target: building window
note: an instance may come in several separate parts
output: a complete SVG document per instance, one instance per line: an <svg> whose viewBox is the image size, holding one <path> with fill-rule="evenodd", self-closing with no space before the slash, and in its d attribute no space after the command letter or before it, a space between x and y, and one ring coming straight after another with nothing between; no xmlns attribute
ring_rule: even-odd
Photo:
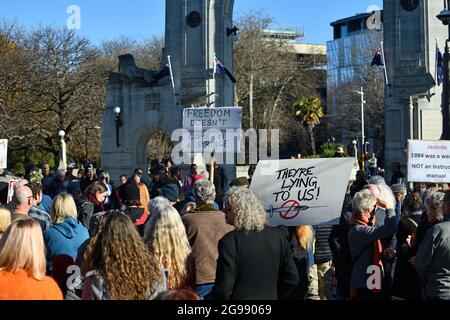
<svg viewBox="0 0 450 320"><path fill-rule="evenodd" d="M158 93L154 93L156 94L151 94L146 96L145 101L145 106L146 110L155 111L161 110L160 109L160 94Z"/></svg>
<svg viewBox="0 0 450 320"><path fill-rule="evenodd" d="M349 33L361 31L362 21L361 19L357 19L348 22L348 31Z"/></svg>
<svg viewBox="0 0 450 320"><path fill-rule="evenodd" d="M335 41L336 39L340 39L342 37L341 30L341 25L337 25L335 26L334 27L334 37Z"/></svg>

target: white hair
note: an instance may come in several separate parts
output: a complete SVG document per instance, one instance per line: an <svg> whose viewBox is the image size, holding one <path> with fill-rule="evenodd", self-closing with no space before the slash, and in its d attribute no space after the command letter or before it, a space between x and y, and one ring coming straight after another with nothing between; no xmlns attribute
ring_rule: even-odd
<svg viewBox="0 0 450 320"><path fill-rule="evenodd" d="M152 212L157 211L162 207L166 206L170 206L172 205L170 201L166 198L161 196L158 196L150 201L148 210L149 208L150 213L154 213Z"/></svg>
<svg viewBox="0 0 450 320"><path fill-rule="evenodd" d="M352 212L359 215L369 210L374 207L377 201L376 197L375 196L372 191L367 189L364 189L357 193L356 193L353 199L352 204Z"/></svg>
<svg viewBox="0 0 450 320"><path fill-rule="evenodd" d="M377 176L379 175L371 177L370 181L369 179L369 184L379 185L383 184L386 185L386 183L385 179L381 176Z"/></svg>
<svg viewBox="0 0 450 320"><path fill-rule="evenodd" d="M195 181L194 188L194 194L197 200L199 200L203 203L208 204L212 204L214 201L216 197L216 192L214 184L208 180L204 179L196 182Z"/></svg>
<svg viewBox="0 0 450 320"><path fill-rule="evenodd" d="M245 187L231 187L225 196L224 203L225 207L234 210L236 213L236 218L234 224L237 230L252 231L259 231L263 230L267 222L267 215L263 206L255 194L249 189Z"/></svg>
<svg viewBox="0 0 450 320"><path fill-rule="evenodd" d="M425 198L425 206L428 211L433 211L428 213L434 213L437 221L441 221L445 218L444 217L442 209L442 206L445 194L442 192L437 191L439 192L432 192L429 196Z"/></svg>

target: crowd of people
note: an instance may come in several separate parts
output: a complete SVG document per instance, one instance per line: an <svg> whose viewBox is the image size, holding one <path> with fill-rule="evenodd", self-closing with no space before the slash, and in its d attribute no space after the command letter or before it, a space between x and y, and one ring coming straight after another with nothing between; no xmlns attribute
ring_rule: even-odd
<svg viewBox="0 0 450 320"><path fill-rule="evenodd" d="M219 165L200 172L195 164L191 165L189 174L184 176L181 169L167 162L153 167L148 179L141 168L136 168L133 174L117 177L120 185L112 186L108 172L90 166L74 175L72 171L59 170L53 176L47 164L29 167L24 178L15 182L13 199L8 204L5 196L0 197L0 264L0 299L137 300L189 299L196 300L331 300L450 299L450 192L447 186L416 184L409 194L400 180L401 172L396 171L389 187L382 176L373 175L368 182L363 171L359 173L355 182L349 186L338 225L301 226L295 227L268 227L266 210L250 187L255 167L250 167L248 177L237 178L229 184ZM214 175L210 182L209 173L213 171Z"/></svg>

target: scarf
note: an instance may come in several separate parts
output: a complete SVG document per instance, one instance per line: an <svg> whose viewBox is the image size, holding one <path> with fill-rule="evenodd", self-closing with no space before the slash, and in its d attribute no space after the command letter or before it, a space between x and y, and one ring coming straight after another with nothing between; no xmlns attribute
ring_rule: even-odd
<svg viewBox="0 0 450 320"><path fill-rule="evenodd" d="M87 196L88 201L92 203L94 206L94 213L103 212L105 211L104 204L96 199L95 195L88 193Z"/></svg>
<svg viewBox="0 0 450 320"><path fill-rule="evenodd" d="M197 212L205 212L214 211L218 211L218 210L214 208L213 204L209 204L203 203L205 204L202 204L192 211Z"/></svg>

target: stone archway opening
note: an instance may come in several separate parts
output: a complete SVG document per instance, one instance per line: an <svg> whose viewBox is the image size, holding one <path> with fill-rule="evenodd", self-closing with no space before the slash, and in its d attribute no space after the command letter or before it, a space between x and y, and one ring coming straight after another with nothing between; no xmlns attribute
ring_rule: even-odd
<svg viewBox="0 0 450 320"><path fill-rule="evenodd" d="M156 129L149 136L146 148L147 162L148 168L152 169L156 165L160 162L171 157L171 153L172 151L173 145L170 138L164 131L160 129Z"/></svg>

